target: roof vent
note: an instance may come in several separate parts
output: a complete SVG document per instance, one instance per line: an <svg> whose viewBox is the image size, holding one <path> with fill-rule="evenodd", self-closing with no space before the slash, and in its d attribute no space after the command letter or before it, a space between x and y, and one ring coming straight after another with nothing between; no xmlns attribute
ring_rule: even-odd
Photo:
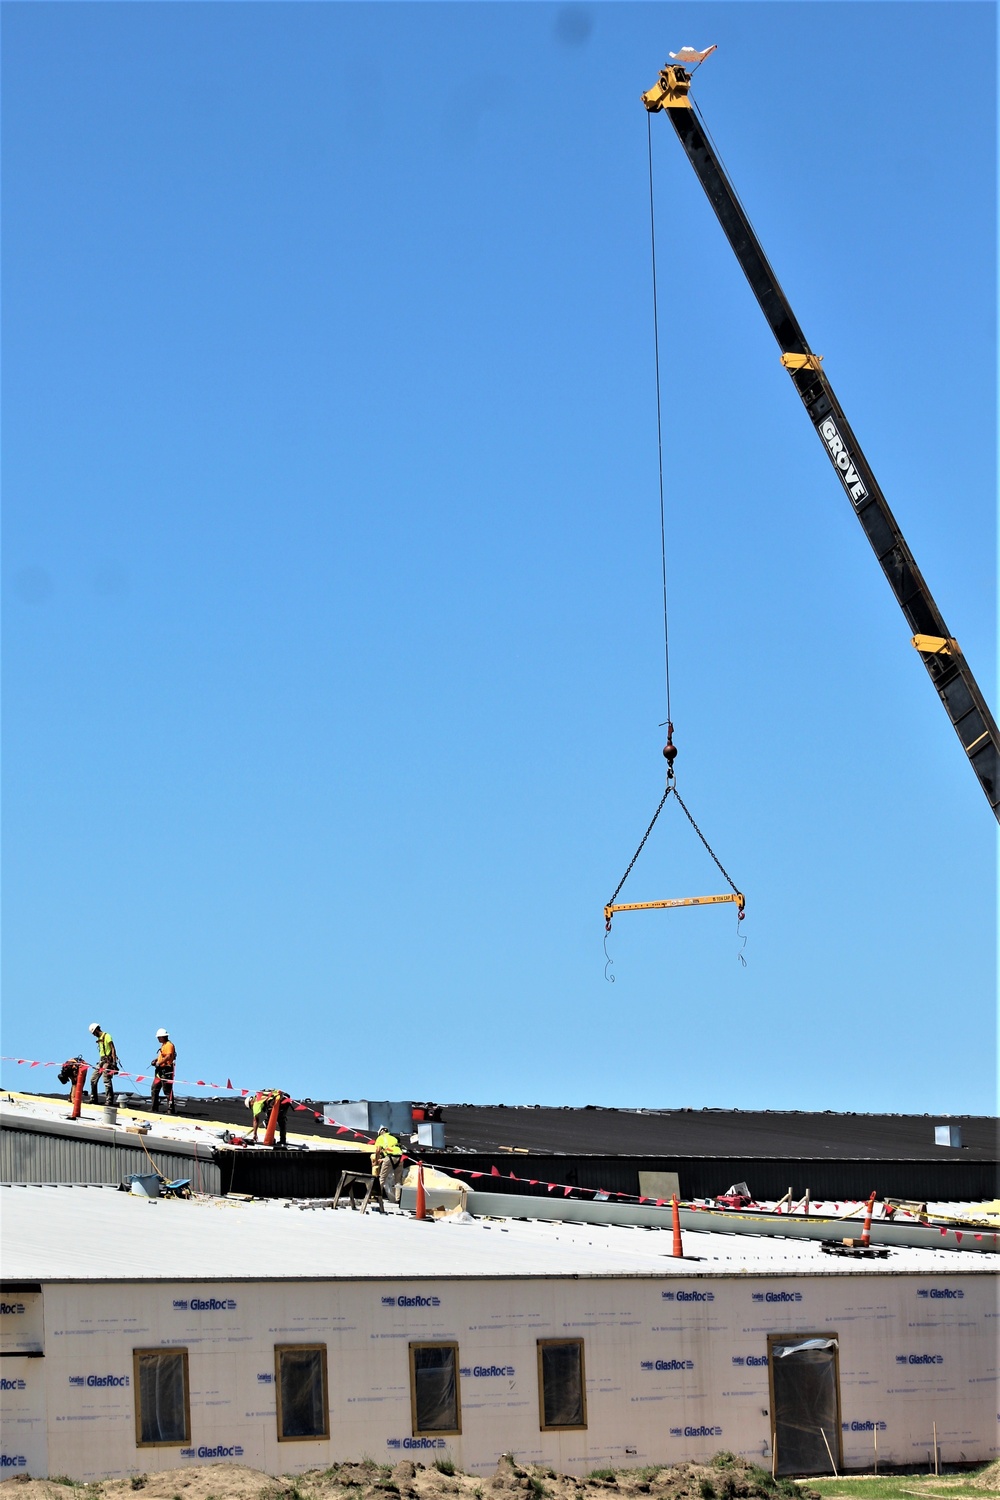
<svg viewBox="0 0 1000 1500"><path fill-rule="evenodd" d="M935 1145L961 1149L962 1144L960 1124L935 1124L934 1129L934 1135Z"/></svg>

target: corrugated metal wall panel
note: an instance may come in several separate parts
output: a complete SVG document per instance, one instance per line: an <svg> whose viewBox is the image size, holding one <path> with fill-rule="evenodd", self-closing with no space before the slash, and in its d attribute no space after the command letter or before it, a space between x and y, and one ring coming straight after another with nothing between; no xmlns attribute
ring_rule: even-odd
<svg viewBox="0 0 1000 1500"><path fill-rule="evenodd" d="M221 1192L221 1173L216 1162L153 1150L147 1155L142 1149L121 1144L79 1140L5 1128L0 1134L0 1181L17 1183L66 1183L119 1184L127 1175L148 1172L150 1167L149 1155L163 1176L171 1180L189 1178L194 1190L216 1195Z"/></svg>
<svg viewBox="0 0 1000 1500"><path fill-rule="evenodd" d="M780 1198L791 1185L799 1196L809 1187L814 1200L865 1199L873 1189L880 1195L924 1200L972 1202L996 1197L1000 1188L996 1163L967 1161L897 1161L735 1158L554 1156L512 1154L462 1153L449 1157L447 1152L427 1151L423 1159L446 1170L452 1166L489 1175L489 1191L534 1194L550 1182L635 1195L639 1190L638 1171L672 1171L678 1174L683 1198L711 1197L724 1192L730 1184L746 1181L757 1199ZM540 1188L509 1180L511 1170L521 1179L537 1179ZM494 1164L501 1177L490 1176Z"/></svg>

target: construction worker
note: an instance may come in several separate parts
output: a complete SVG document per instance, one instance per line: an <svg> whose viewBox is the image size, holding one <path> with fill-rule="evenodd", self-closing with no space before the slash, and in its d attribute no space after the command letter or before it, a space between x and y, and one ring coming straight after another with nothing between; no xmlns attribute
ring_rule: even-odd
<svg viewBox="0 0 1000 1500"><path fill-rule="evenodd" d="M274 1144L286 1147L286 1120L288 1111L292 1101L291 1096L278 1089L269 1089L245 1097L245 1106L252 1111L253 1128L250 1140L253 1144L257 1144L258 1132L262 1119L266 1130L276 1099L279 1103L277 1126L279 1141Z"/></svg>
<svg viewBox="0 0 1000 1500"><path fill-rule="evenodd" d="M80 1068L83 1064L83 1059L80 1055L64 1062L57 1076L59 1082L64 1085L68 1083L75 1088Z"/></svg>
<svg viewBox="0 0 1000 1500"><path fill-rule="evenodd" d="M176 1062L176 1047L169 1039L167 1031L161 1027L156 1033L159 1049L157 1055L151 1062L155 1076L151 1086L151 1112L158 1112L159 1098L162 1089L166 1107L170 1114L176 1114L176 1107L174 1097L174 1081Z"/></svg>
<svg viewBox="0 0 1000 1500"><path fill-rule="evenodd" d="M386 1126L381 1125L375 1140L372 1162L372 1175L378 1180L383 1199L387 1196L387 1189L391 1179L392 1185L392 1200L398 1204L401 1196L401 1189L404 1167L401 1147L397 1138L391 1134Z"/></svg>
<svg viewBox="0 0 1000 1500"><path fill-rule="evenodd" d="M91 1075L90 1094L92 1103L96 1105L99 1079L103 1074L105 1081L105 1105L114 1104L113 1076L120 1070L120 1064L112 1036L96 1022L89 1025L88 1029L98 1044L98 1062Z"/></svg>

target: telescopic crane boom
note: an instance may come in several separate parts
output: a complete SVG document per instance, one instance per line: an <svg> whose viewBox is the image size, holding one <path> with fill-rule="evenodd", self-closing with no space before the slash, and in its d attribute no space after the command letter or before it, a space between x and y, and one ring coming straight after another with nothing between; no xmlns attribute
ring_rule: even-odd
<svg viewBox="0 0 1000 1500"><path fill-rule="evenodd" d="M655 85L641 97L648 112L666 112L748 280L781 351L781 358L841 481L911 629L912 639L998 820L1000 816L1000 733L983 695L959 647L953 639L821 366L821 357L813 354L719 159L689 95L691 76L684 66L664 66Z"/></svg>

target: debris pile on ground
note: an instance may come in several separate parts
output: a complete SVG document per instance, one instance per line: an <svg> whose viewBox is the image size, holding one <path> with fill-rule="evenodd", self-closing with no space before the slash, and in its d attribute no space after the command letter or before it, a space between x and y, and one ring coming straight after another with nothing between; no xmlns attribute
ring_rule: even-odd
<svg viewBox="0 0 1000 1500"><path fill-rule="evenodd" d="M599 1469L582 1478L558 1474L548 1467L520 1463L505 1454L492 1477L466 1475L445 1458L429 1466L407 1460L383 1466L371 1460L340 1464L294 1476L276 1478L237 1464L210 1464L76 1486L70 1479L33 1480L23 1475L4 1482L19 1500L70 1500L74 1489L85 1488L87 1500L132 1500L138 1491L142 1500L398 1500L445 1500L445 1496L474 1500L522 1495L529 1500L609 1500L614 1496L632 1500L747 1500L820 1499L813 1489L772 1478L768 1472L728 1453L720 1453L708 1464L683 1462L676 1465L629 1469Z"/></svg>

